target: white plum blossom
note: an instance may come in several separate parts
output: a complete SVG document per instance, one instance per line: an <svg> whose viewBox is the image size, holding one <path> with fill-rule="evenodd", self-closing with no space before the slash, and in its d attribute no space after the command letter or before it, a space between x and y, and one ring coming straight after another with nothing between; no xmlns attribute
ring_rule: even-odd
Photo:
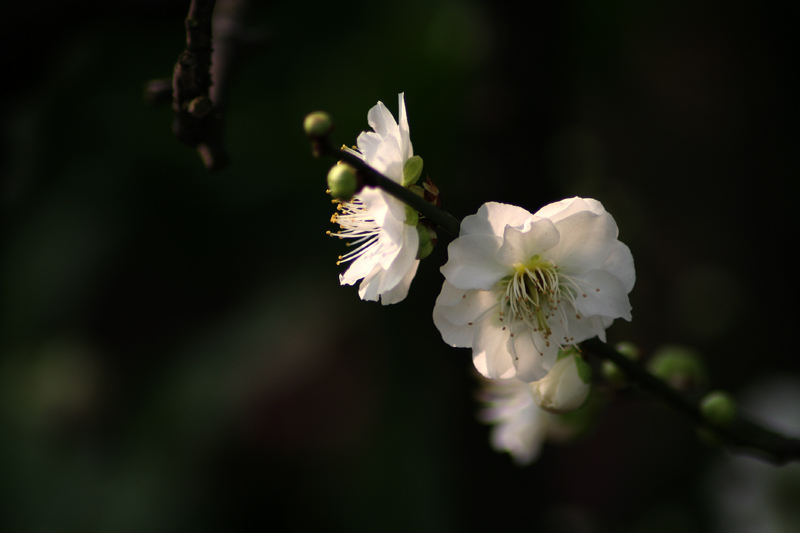
<svg viewBox="0 0 800 533"><path fill-rule="evenodd" d="M353 250L339 258L339 263L352 261L349 267L340 277L341 285L352 285L362 279L358 292L362 300L379 301L384 305L396 303L406 298L411 283L419 264L417 257L419 238L415 225L417 220L407 220L408 211L404 203L376 187L364 187L350 202L341 202L337 207L338 211L331 220L340 225L340 231L331 234L340 238L353 239L347 246L356 246ZM405 162L413 157L403 93L399 97L399 125L383 103L379 102L368 112L368 122L374 131L362 132L357 139L358 150L347 150L362 158L366 163L391 180L403 184Z"/></svg>
<svg viewBox="0 0 800 533"><path fill-rule="evenodd" d="M633 260L629 248L617 239L618 227L599 201L575 197L548 205L533 214L519 207L493 202L484 204L475 215L468 216L462 221L460 235L448 247L449 260L441 269L446 279L434 309L433 318L445 342L456 347L472 347L475 369L488 378L517 378L528 383L542 379L555 363L559 349L596 336L605 342L605 331L616 318L631 319L628 295L636 281Z"/></svg>

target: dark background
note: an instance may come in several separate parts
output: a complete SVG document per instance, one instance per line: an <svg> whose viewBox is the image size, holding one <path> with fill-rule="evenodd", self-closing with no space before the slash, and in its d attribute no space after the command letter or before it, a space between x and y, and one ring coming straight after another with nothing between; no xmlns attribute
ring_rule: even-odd
<svg viewBox="0 0 800 533"><path fill-rule="evenodd" d="M188 1L38 1L7 6L0 21L2 70L0 331L0 525L4 532L236 531L251 527L326 531L496 531L520 527L541 532L720 531L710 472L726 453L699 443L689 422L632 391L618 395L591 436L569 446L546 446L538 463L522 469L488 447L488 428L475 421L475 383L468 351L446 347L430 319L447 253L443 244L422 264L406 301L389 307L359 301L355 288L338 286L340 243L325 236L332 210L323 179L331 161L314 160L300 126L306 113L325 108L336 120L335 142L353 144L378 99L397 112L397 93L405 91L412 141L451 213L461 218L491 199L535 210L547 203L575 195L598 198L614 216L636 262L638 283L631 294L634 322L617 322L609 331L610 341L632 340L648 354L664 343L684 343L704 353L713 386L739 392L768 375L796 375L797 147L797 9L777 2L581 1L531 3L522 10L505 1L423 0L401 3L274 2L254 5L248 24L270 32L269 45L247 59L231 87L226 133L232 166L216 175L207 174L195 153L172 137L170 107L146 107L141 98L145 81L168 76L184 44L183 22Z"/></svg>

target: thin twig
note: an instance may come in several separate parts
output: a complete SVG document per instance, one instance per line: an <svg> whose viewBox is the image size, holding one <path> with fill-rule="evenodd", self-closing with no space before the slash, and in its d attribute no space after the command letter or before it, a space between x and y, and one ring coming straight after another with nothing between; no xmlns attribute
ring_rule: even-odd
<svg viewBox="0 0 800 533"><path fill-rule="evenodd" d="M458 236L460 229L460 221L448 213L433 205L409 189L386 177L364 162L364 160L349 152L334 148L328 136L312 140L315 144L314 150L315 154L333 157L346 162L359 171L365 185L381 188L388 193L413 208L423 216L454 237Z"/></svg>
<svg viewBox="0 0 800 533"><path fill-rule="evenodd" d="M675 410L685 415L697 424L712 431L741 452L751 454L778 465L800 460L800 440L786 437L744 418L740 417L730 426L724 427L713 424L704 417L695 403L657 377L649 373L642 366L596 338L581 343L584 349L602 359L610 360L622 370L631 382L640 388L658 397Z"/></svg>

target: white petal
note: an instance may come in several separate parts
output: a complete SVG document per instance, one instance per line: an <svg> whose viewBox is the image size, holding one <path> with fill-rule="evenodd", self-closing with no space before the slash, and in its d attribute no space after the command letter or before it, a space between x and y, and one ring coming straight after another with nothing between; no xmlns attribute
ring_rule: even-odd
<svg viewBox="0 0 800 533"><path fill-rule="evenodd" d="M515 372L512 354L508 351L507 346L510 333L507 329L503 330L503 325L495 315L475 325L476 330L473 339L473 362L477 370L487 378L509 378L514 376Z"/></svg>
<svg viewBox="0 0 800 533"><path fill-rule="evenodd" d="M402 232L404 229L406 216L404 204L381 189L370 187L365 187L359 195L365 207L381 230L381 237L385 246L387 246L387 250L391 250L394 248L385 239L389 239L396 244L402 243Z"/></svg>
<svg viewBox="0 0 800 533"><path fill-rule="evenodd" d="M368 113L368 124L372 127L374 131L382 137L392 136L399 137L399 132L397 124L392 115L382 102L379 101Z"/></svg>
<svg viewBox="0 0 800 533"><path fill-rule="evenodd" d="M561 237L559 244L547 252L547 259L553 261L561 270L577 275L602 266L616 246L617 227L612 217L608 214L598 215L588 211L582 211L561 220L555 224Z"/></svg>
<svg viewBox="0 0 800 533"><path fill-rule="evenodd" d="M541 219L533 222L527 221L520 230L509 225L504 228L503 243L497 254L498 261L505 265L528 262L534 255L543 254L557 245L560 239L560 233L549 219Z"/></svg>
<svg viewBox="0 0 800 533"><path fill-rule="evenodd" d="M508 342L516 357L513 362L515 366L517 379L526 382L536 381L544 377L556 361L558 350L557 343L551 341L549 347L540 332L534 332L528 328L515 330L515 336Z"/></svg>
<svg viewBox="0 0 800 533"><path fill-rule="evenodd" d="M471 290L463 290L455 289L462 294L458 297L458 301L449 306L439 305L437 299L437 306L442 308L443 317L453 324L459 326L478 321L478 319L487 317L491 309L498 307L498 294L493 291Z"/></svg>
<svg viewBox="0 0 800 533"><path fill-rule="evenodd" d="M598 315L613 318L622 318L631 321L631 307L624 287L618 278L603 270L593 270L586 274L580 279L590 287L586 292L587 297L578 296L576 300L579 313L584 316Z"/></svg>
<svg viewBox="0 0 800 533"><path fill-rule="evenodd" d="M410 139L410 133L406 113L406 109L404 99L404 93L400 93L398 97L399 103L399 110L398 114L399 122L399 129L401 153L404 161L405 161L413 157L413 148Z"/></svg>
<svg viewBox="0 0 800 533"><path fill-rule="evenodd" d="M345 285L352 285L369 274L374 268L379 267L380 249L376 244L373 244L370 249L353 261L345 272L340 275L340 284Z"/></svg>
<svg viewBox="0 0 800 533"><path fill-rule="evenodd" d="M390 137L384 137L373 153L365 154L364 161L376 170L397 183L402 183L404 161L401 151L400 140L396 137L392 136Z"/></svg>
<svg viewBox="0 0 800 533"><path fill-rule="evenodd" d="M446 306L448 307L458 305L466 294L467 290L459 289L451 284L446 280L445 280L439 295L437 298L435 305L439 307Z"/></svg>
<svg viewBox="0 0 800 533"><path fill-rule="evenodd" d="M403 233L403 240L395 256L390 260L389 256L382 256L380 263L386 271L385 277L381 284L380 292L383 293L394 288L413 266L415 261L419 246L419 236L415 228L405 225L405 230Z"/></svg>
<svg viewBox="0 0 800 533"><path fill-rule="evenodd" d="M448 246L449 261L440 269L448 281L457 287L465 289L478 289L489 290L493 288L499 280L513 272L511 266L499 263L496 257L496 253L502 243L501 238L489 235L480 235L476 234L459 237Z"/></svg>
<svg viewBox="0 0 800 533"><path fill-rule="evenodd" d="M596 333L598 338L603 342L606 342L606 330L613 324L613 319L608 317L594 316L589 318ZM591 338L591 336L587 336L584 340Z"/></svg>
<svg viewBox="0 0 800 533"><path fill-rule="evenodd" d="M595 199L575 197L552 203L545 206L535 213L535 216L548 218L555 223L576 213L582 211L588 211L599 215L606 212L601 203Z"/></svg>
<svg viewBox="0 0 800 533"><path fill-rule="evenodd" d="M400 302L406 298L412 281L417 271L420 260L415 260L412 266L394 288L382 293L380 300L383 305L388 305Z"/></svg>
<svg viewBox="0 0 800 533"><path fill-rule="evenodd" d="M494 235L498 237L502 237L506 226L521 227L525 221L531 219L532 215L526 210L516 206L494 202L489 202L482 205L476 214L465 217L462 222L460 233L461 236L476 234L481 234Z"/></svg>
<svg viewBox="0 0 800 533"><path fill-rule="evenodd" d="M547 413L542 410L533 402L507 423L497 425L491 433L491 443L493 448L498 451L505 451L510 453L516 464L527 465L538 457L543 443L547 435Z"/></svg>
<svg viewBox="0 0 800 533"><path fill-rule="evenodd" d="M604 334L602 327L602 321L596 322L593 317L582 315L580 319L576 318L575 315L567 315L568 321L566 328L560 321L554 321L553 328L554 335L552 337L563 344L571 344L578 343L596 336L601 332ZM568 332L569 340L563 338ZM569 311L574 312L571 308Z"/></svg>
<svg viewBox="0 0 800 533"><path fill-rule="evenodd" d="M382 137L378 134L374 132L361 132L357 139L357 145L360 153L360 157L366 161L374 160L378 150L383 141Z"/></svg>
<svg viewBox="0 0 800 533"><path fill-rule="evenodd" d="M433 312L433 321L442 336L444 342L451 346L467 348L472 347L473 343L473 333L476 327L469 325L457 326L448 321L444 316L442 311L446 308L442 306L435 306Z"/></svg>
<svg viewBox="0 0 800 533"><path fill-rule="evenodd" d="M365 276L359 286L358 293L361 299L367 301L377 301L379 297L379 290L381 279L381 277L385 272L381 266L376 264L374 268Z"/></svg>
<svg viewBox="0 0 800 533"><path fill-rule="evenodd" d="M635 283L635 271L632 254L627 246L619 241L601 268L609 272L621 280L626 293L630 293Z"/></svg>
<svg viewBox="0 0 800 533"><path fill-rule="evenodd" d="M488 405L477 414L480 420L494 425L491 435L492 447L498 451L510 453L517 464L527 464L536 458L547 435L550 416L535 405L529 386L515 379L501 380L482 380L482 389L481 400Z"/></svg>

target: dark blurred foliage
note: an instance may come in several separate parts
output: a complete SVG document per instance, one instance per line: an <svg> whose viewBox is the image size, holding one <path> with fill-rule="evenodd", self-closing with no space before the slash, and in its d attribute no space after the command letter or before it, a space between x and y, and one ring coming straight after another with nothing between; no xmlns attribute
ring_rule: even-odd
<svg viewBox="0 0 800 533"><path fill-rule="evenodd" d="M113 2L40 0L4 6L0 24L2 68L0 406L0 530L12 532L240 531L251 528L334 531L500 531L514 526L544 532L707 531L715 526L700 486L719 451L701 445L687 421L633 392L618 394L593 435L571 446L548 446L537 463L524 469L488 448L488 428L476 423L470 353L444 346L430 318L447 254L443 245L424 261L406 301L391 307L359 302L355 288L337 286L339 242L326 238L332 207L323 190L328 161L314 160L300 126L305 113L324 108L336 118L335 141L352 145L377 99L396 112L397 93L405 90L412 140L450 213L463 218L488 200L516 203L532 211L549 202L576 195L598 198L615 217L636 261L638 280L631 297L635 321L613 325L609 340L632 340L650 354L660 343L685 343L705 353L713 386L739 391L761 375L800 371L791 336L797 321L794 298L796 232L797 124L796 6L776 2L582 1L517 3L459 0L421 0L403 3L254 2L250 26L270 31L270 45L247 60L231 88L226 136L233 165L215 176L206 173L195 153L172 137L170 107L147 108L141 96L144 82L169 75L184 42L183 22L188 2L142 0Z"/></svg>

